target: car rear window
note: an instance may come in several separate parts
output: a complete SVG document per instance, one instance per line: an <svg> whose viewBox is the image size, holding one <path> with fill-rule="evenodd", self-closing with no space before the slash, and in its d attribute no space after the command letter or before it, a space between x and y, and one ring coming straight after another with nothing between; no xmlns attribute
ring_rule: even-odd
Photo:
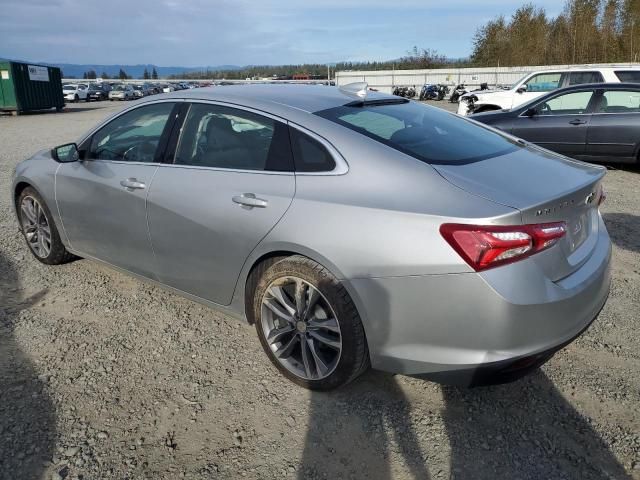
<svg viewBox="0 0 640 480"><path fill-rule="evenodd" d="M505 136L437 108L425 106L416 102L408 102L403 104L353 105L346 105L317 112L315 114L339 124L422 161L432 164L461 164L473 162L509 153L520 147L516 142Z"/></svg>
<svg viewBox="0 0 640 480"><path fill-rule="evenodd" d="M640 83L640 70L633 70L627 71L619 70L614 72L619 80L624 83Z"/></svg>

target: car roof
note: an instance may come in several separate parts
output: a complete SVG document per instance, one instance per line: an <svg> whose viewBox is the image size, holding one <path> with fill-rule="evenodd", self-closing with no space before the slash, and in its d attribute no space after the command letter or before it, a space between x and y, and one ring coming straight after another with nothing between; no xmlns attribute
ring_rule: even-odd
<svg viewBox="0 0 640 480"><path fill-rule="evenodd" d="M554 95L560 92L565 92L575 90L592 89L596 89L619 90L640 89L640 83L633 83L611 82L609 83L590 83L578 84L553 90L547 93L549 94L553 93Z"/></svg>
<svg viewBox="0 0 640 480"><path fill-rule="evenodd" d="M252 108L274 110L291 109L311 113L347 104L357 99L343 92L337 87L321 85L297 84L249 84L247 85L227 85L186 90L165 94L165 98L176 98L188 100L213 100L237 104ZM367 100L373 100L387 98L398 98L373 91L367 91Z"/></svg>

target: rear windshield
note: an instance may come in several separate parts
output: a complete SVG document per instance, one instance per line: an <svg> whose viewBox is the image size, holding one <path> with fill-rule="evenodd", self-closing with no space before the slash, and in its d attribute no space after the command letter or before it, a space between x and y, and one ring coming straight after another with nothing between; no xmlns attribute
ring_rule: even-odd
<svg viewBox="0 0 640 480"><path fill-rule="evenodd" d="M518 144L507 137L434 107L428 107L416 102L409 102L400 104L372 105L346 105L317 112L317 115L337 123L427 163L434 164L461 164L473 162L509 153L519 148Z"/></svg>
<svg viewBox="0 0 640 480"><path fill-rule="evenodd" d="M621 71L614 71L619 80L624 83L640 83L640 70Z"/></svg>

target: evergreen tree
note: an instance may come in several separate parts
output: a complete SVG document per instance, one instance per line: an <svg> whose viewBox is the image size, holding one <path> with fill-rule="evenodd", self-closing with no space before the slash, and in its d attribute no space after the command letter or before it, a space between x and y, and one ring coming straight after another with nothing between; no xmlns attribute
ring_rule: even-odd
<svg viewBox="0 0 640 480"><path fill-rule="evenodd" d="M101 78L104 79L108 79L110 78L108 74L104 71L103 71L101 75Z"/></svg>
<svg viewBox="0 0 640 480"><path fill-rule="evenodd" d="M152 79L157 80L158 78L158 74L155 67L154 66L152 72L151 77Z"/></svg>
<svg viewBox="0 0 640 480"><path fill-rule="evenodd" d="M143 75L143 79L147 80L150 79L150 75L146 67L145 67Z"/></svg>
<svg viewBox="0 0 640 480"><path fill-rule="evenodd" d="M120 68L118 76L119 79L124 80L128 78L129 78L126 73L122 68Z"/></svg>

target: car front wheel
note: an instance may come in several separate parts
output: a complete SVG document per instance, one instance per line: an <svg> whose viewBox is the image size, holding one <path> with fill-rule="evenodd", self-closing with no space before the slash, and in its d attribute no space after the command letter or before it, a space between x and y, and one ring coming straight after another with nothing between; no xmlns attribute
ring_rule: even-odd
<svg viewBox="0 0 640 480"><path fill-rule="evenodd" d="M41 197L35 189L27 187L20 194L17 201L19 219L21 230L32 253L40 262L51 265L65 263L73 259L74 255L68 252L63 245L49 210Z"/></svg>
<svg viewBox="0 0 640 480"><path fill-rule="evenodd" d="M369 367L369 357L365 334L359 315L349 295L337 278L321 265L305 257L296 255L281 260L263 271L254 290L251 315L256 327L259 339L268 357L283 375L298 385L314 390L330 390L344 385L355 379Z"/></svg>

